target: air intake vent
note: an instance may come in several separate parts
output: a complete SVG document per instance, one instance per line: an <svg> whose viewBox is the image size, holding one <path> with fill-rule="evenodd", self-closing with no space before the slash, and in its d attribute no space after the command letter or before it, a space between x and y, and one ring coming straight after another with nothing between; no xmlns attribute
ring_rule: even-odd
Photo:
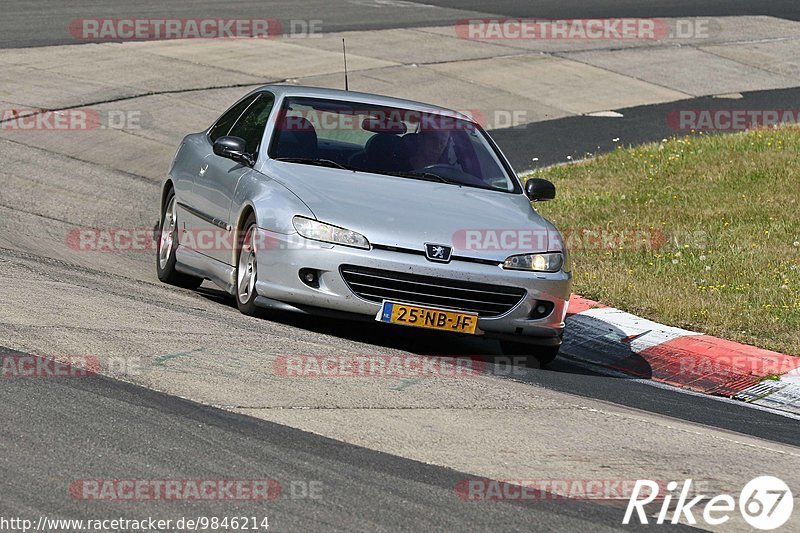
<svg viewBox="0 0 800 533"><path fill-rule="evenodd" d="M482 317L493 317L503 315L519 303L526 293L525 289L498 285L472 282L346 265L340 267L342 276L351 290L363 299L379 303L385 300L390 300L427 306L432 306L478 313Z"/></svg>

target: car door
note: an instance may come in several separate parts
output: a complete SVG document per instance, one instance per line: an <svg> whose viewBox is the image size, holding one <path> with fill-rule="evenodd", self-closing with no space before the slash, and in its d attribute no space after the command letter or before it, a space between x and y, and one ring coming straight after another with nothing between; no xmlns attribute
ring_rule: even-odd
<svg viewBox="0 0 800 533"><path fill-rule="evenodd" d="M210 224L213 219L207 212L207 199L197 197L194 183L204 176L208 169L208 160L212 152L213 142L219 137L227 134L245 110L254 102L258 95L253 93L235 104L222 115L204 135L196 136L193 146L188 147L187 151L196 156L186 158L182 166L183 174L189 177L176 184L178 191L177 197L180 214L179 218L182 222L180 241L182 246L193 249L201 253L208 254L213 246L208 244L205 239L227 231L224 225ZM201 236L198 232L202 230L207 235Z"/></svg>
<svg viewBox="0 0 800 533"><path fill-rule="evenodd" d="M233 197L238 183L243 176L254 171L248 166L217 155L211 152L205 159L194 181L192 195L194 216L194 233L197 243L196 249L203 254L232 265L233 223L230 212ZM255 95L246 105L234 122L226 121L209 132L209 140L211 144L218 138L225 135L240 137L245 140L247 151L256 160L265 127L274 103L274 94L267 92L262 92Z"/></svg>

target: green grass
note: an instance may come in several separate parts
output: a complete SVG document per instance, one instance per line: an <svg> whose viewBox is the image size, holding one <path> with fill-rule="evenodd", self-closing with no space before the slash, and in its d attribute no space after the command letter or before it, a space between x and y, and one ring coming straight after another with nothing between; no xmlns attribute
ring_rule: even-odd
<svg viewBox="0 0 800 533"><path fill-rule="evenodd" d="M701 135L667 139L659 143L620 149L589 161L539 170L528 175L552 180L559 190L557 200L539 205L539 210L564 230L568 244L573 243L574 292L660 322L795 355L800 353L800 128L772 129L732 135ZM619 246L580 245L580 235L588 231L611 233L622 230L639 230L655 236L657 244L651 247L626 243Z"/></svg>

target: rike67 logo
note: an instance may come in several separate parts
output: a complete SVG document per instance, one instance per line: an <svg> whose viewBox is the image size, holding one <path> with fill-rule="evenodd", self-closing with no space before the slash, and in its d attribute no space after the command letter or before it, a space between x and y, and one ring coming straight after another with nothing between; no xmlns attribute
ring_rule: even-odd
<svg viewBox="0 0 800 533"><path fill-rule="evenodd" d="M637 480L631 495L622 523L630 524L635 511L639 524L648 524L648 517L644 509L646 505L661 499L661 508L655 520L656 524L678 524L683 518L690 526L698 523L694 513L700 514L707 525L717 526L728 522L737 508L737 502L733 495L722 494L711 497L699 493L689 500L692 489L692 479L687 479L678 491L677 481L668 482L666 494L659 494L660 484L651 480ZM774 530L786 524L791 517L794 503L792 493L787 484L778 478L770 476L761 476L752 480L745 485L738 497L738 510L749 525L758 530ZM669 509L676 495L677 499L674 509ZM672 518L667 522L667 516L672 510ZM704 505L697 505L704 501Z"/></svg>

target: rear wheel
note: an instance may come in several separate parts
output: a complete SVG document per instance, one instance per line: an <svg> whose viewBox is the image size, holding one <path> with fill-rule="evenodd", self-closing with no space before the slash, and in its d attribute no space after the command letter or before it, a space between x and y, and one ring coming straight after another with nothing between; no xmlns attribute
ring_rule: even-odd
<svg viewBox="0 0 800 533"><path fill-rule="evenodd" d="M241 235L245 235L240 242L236 276L236 299L239 310L244 314L252 316L258 314L259 310L255 304L257 295L256 291L257 271L256 226L255 216L251 213L244 223Z"/></svg>
<svg viewBox="0 0 800 533"><path fill-rule="evenodd" d="M509 341L501 341L501 345L504 355L509 356L520 356L525 358L526 366L537 368L543 367L553 362L556 358L560 350L560 346L541 346L519 342Z"/></svg>
<svg viewBox="0 0 800 533"><path fill-rule="evenodd" d="M159 233L158 250L156 261L158 279L165 283L189 289L196 289L202 284L203 278L180 273L175 269L176 261L176 250L178 243L178 226L176 200L174 190L171 189L167 196Z"/></svg>

